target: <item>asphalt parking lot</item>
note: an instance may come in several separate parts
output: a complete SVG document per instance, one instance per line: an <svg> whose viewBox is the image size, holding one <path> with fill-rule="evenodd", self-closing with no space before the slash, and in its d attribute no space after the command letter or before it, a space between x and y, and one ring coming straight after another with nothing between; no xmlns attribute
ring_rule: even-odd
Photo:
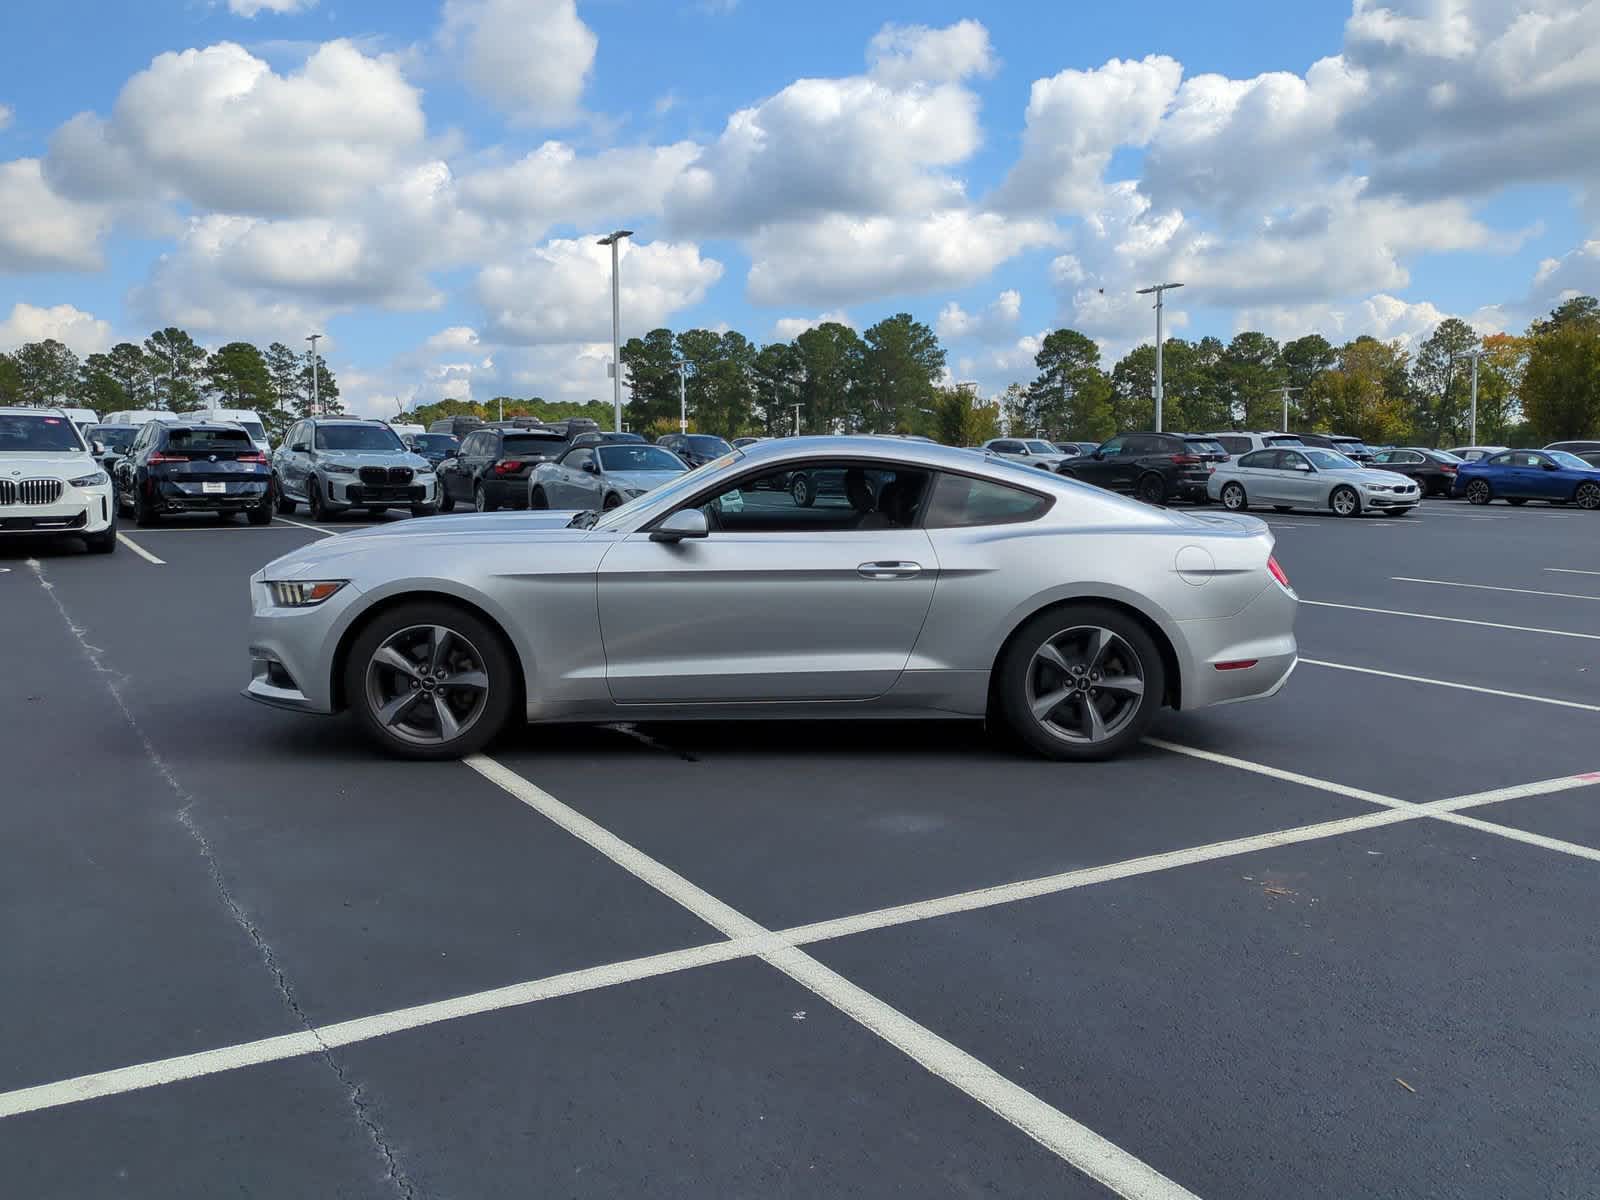
<svg viewBox="0 0 1600 1200"><path fill-rule="evenodd" d="M1403 520L1274 515L1279 556L1300 596L1301 667L1275 701L1163 717L1149 746L1120 762L1083 766L1039 762L995 746L979 727L900 723L706 725L518 732L469 764L406 764L375 757L345 722L274 713L243 700L247 574L290 548L362 523L127 527L119 554L94 559L73 542L0 548L0 610L7 614L1 691L0 926L8 985L0 991L0 1153L7 1195L34 1197L858 1196L1587 1197L1600 1194L1600 736L1600 514L1432 501Z"/></svg>

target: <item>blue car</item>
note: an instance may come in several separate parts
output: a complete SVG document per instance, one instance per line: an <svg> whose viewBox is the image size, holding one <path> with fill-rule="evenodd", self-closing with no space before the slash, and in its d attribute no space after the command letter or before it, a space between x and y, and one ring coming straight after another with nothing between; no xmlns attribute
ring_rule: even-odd
<svg viewBox="0 0 1600 1200"><path fill-rule="evenodd" d="M1558 450L1507 450L1474 462L1463 463L1457 470L1452 490L1453 497L1465 496L1470 503L1482 505L1502 498L1515 506L1531 500L1541 500L1557 504L1574 503L1585 509L1600 509L1600 469L1569 452Z"/></svg>

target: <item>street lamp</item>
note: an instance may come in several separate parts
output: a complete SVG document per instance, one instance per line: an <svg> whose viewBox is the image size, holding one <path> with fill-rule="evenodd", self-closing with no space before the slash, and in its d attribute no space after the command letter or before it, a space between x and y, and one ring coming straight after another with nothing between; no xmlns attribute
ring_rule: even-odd
<svg viewBox="0 0 1600 1200"><path fill-rule="evenodd" d="M680 434L686 434L687 430L686 385L686 371L687 365L686 361L681 361L676 365L680 383Z"/></svg>
<svg viewBox="0 0 1600 1200"><path fill-rule="evenodd" d="M1289 397L1291 393L1297 393L1305 389L1298 387L1282 386L1280 390L1282 394L1282 420L1281 431L1286 434L1289 432Z"/></svg>
<svg viewBox="0 0 1600 1200"><path fill-rule="evenodd" d="M310 351L311 361L310 368L313 387L313 398L311 410L314 415L321 416L319 390L319 374L316 344L324 335L314 333L306 338L311 347Z"/></svg>
<svg viewBox="0 0 1600 1200"><path fill-rule="evenodd" d="M620 356L620 302L619 279L619 247L621 240L633 236L633 230L618 230L599 240L597 244L610 247L612 263L612 298L613 356L611 364L614 398L614 420L616 432L622 431L622 414Z"/></svg>
<svg viewBox="0 0 1600 1200"><path fill-rule="evenodd" d="M794 414L794 436L798 437L800 434L800 413L803 406L800 402L793 404Z"/></svg>
<svg viewBox="0 0 1600 1200"><path fill-rule="evenodd" d="M1478 363L1485 353L1482 349L1474 349L1468 353L1472 363L1470 403L1470 430L1469 445L1477 445L1476 427L1477 419L1478 386Z"/></svg>
<svg viewBox="0 0 1600 1200"><path fill-rule="evenodd" d="M1136 294L1154 294L1156 298L1154 306L1156 314L1156 350L1154 398L1155 408L1154 432L1161 432L1163 427L1163 405L1164 395L1163 372L1163 295L1166 290L1181 288L1185 284L1168 282L1137 290Z"/></svg>

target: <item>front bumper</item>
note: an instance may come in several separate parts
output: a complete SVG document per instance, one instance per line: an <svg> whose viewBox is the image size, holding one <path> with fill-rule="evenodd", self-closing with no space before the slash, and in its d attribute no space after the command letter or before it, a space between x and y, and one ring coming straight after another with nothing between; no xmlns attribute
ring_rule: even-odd
<svg viewBox="0 0 1600 1200"><path fill-rule="evenodd" d="M1378 510L1415 507L1420 501L1420 492L1414 489L1408 493L1363 493L1362 498L1363 507Z"/></svg>
<svg viewBox="0 0 1600 1200"><path fill-rule="evenodd" d="M1179 622L1185 641L1184 665L1180 704L1184 710L1270 697L1284 686L1298 661L1298 651L1293 629L1299 598L1272 580L1243 610L1224 618ZM1253 664L1245 668L1233 665L1247 662Z"/></svg>
<svg viewBox="0 0 1600 1200"><path fill-rule="evenodd" d="M115 508L109 484L86 488L64 487L60 500L48 505L16 504L0 507L0 534L94 533L106 530L114 524Z"/></svg>
<svg viewBox="0 0 1600 1200"><path fill-rule="evenodd" d="M264 569L250 578L252 614L249 629L250 679L242 694L261 703L296 711L323 714L335 712L332 674L334 654L347 622L345 618L362 593L351 583L318 606L307 608L279 608L272 603Z"/></svg>
<svg viewBox="0 0 1600 1200"><path fill-rule="evenodd" d="M358 477L330 476L325 484L328 500L333 505L351 507L408 507L413 505L432 504L436 501L435 477L418 478L408 485L374 485L362 483Z"/></svg>

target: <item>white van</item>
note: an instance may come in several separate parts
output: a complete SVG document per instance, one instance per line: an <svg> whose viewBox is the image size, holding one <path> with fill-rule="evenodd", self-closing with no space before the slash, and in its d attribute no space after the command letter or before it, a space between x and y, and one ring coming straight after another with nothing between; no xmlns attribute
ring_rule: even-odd
<svg viewBox="0 0 1600 1200"><path fill-rule="evenodd" d="M61 408L60 411L73 422L81 434L88 426L100 423L100 419L93 409L82 408Z"/></svg>
<svg viewBox="0 0 1600 1200"><path fill-rule="evenodd" d="M397 435L406 438L426 433L427 431L423 425L394 421L387 422Z"/></svg>
<svg viewBox="0 0 1600 1200"><path fill-rule="evenodd" d="M120 410L106 415L100 423L108 425L128 425L139 426L152 420L174 421L182 419L182 414L164 410Z"/></svg>
<svg viewBox="0 0 1600 1200"><path fill-rule="evenodd" d="M243 427L255 445L264 453L270 453L271 445L260 417L253 410L238 410L215 408L183 415L192 419L235 423Z"/></svg>

